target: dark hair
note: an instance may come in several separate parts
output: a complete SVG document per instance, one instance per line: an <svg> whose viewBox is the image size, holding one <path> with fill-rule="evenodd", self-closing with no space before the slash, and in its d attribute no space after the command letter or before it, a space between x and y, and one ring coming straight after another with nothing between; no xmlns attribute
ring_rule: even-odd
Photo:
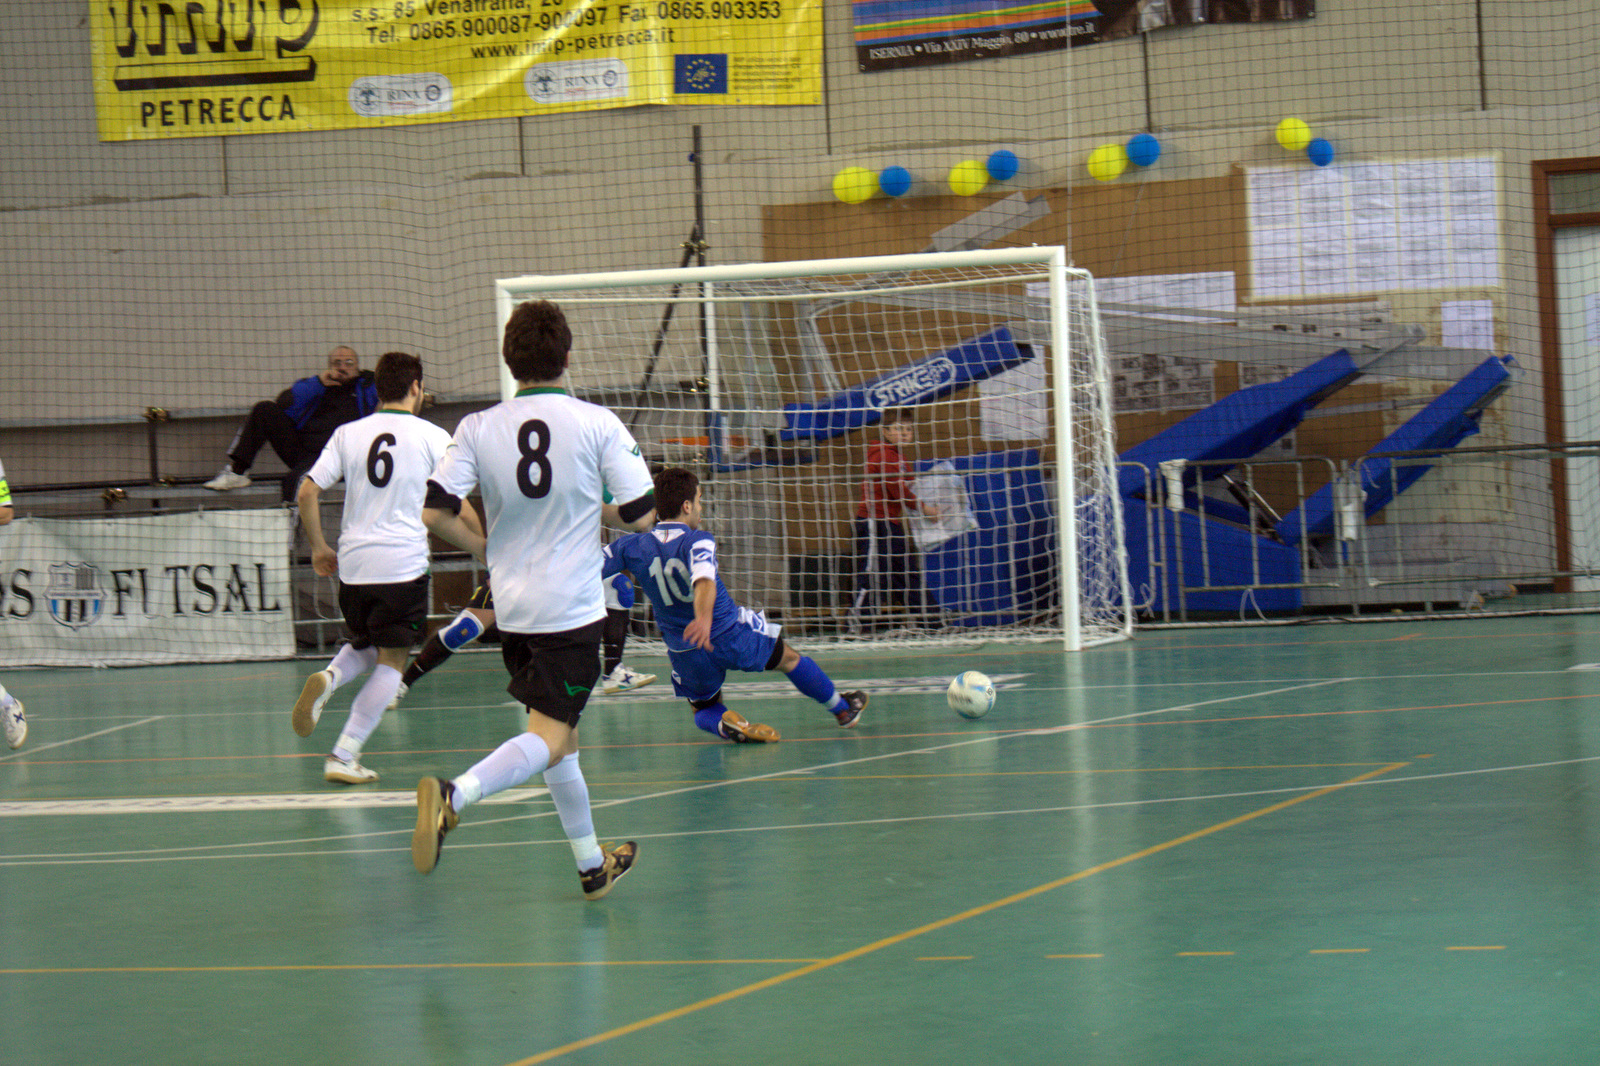
<svg viewBox="0 0 1600 1066"><path fill-rule="evenodd" d="M374 383L379 403L394 403L404 400L412 383L422 379L422 363L419 357L406 352L392 351L382 355L375 370Z"/></svg>
<svg viewBox="0 0 1600 1066"><path fill-rule="evenodd" d="M885 427L901 424L913 424L915 420L915 414L910 408L900 407L884 409L881 419L881 425Z"/></svg>
<svg viewBox="0 0 1600 1066"><path fill-rule="evenodd" d="M674 521L681 517L684 507L695 497L699 484L697 476L689 470L681 468L667 468L654 477L654 494L658 519L662 521Z"/></svg>
<svg viewBox="0 0 1600 1066"><path fill-rule="evenodd" d="M555 381L566 371L572 336L564 314L555 304L545 300L521 303L513 311L506 325L502 349L503 360L516 381Z"/></svg>

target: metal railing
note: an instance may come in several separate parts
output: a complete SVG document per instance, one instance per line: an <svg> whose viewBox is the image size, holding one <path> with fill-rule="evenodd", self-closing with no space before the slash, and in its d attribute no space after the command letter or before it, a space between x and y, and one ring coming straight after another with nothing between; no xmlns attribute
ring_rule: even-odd
<svg viewBox="0 0 1600 1066"><path fill-rule="evenodd" d="M1125 499L1131 586L1144 624L1264 619L1334 613L1433 613L1481 610L1493 601L1540 594L1543 609L1599 608L1600 576L1600 462L1600 441L1567 445L1487 446L1370 454L1347 462L1324 457L1230 461L1171 461L1156 467L1122 464L1138 471L1143 488ZM1557 501L1551 488L1564 482L1553 474L1558 465L1565 473L1589 465L1582 483L1594 482L1593 505Z"/></svg>

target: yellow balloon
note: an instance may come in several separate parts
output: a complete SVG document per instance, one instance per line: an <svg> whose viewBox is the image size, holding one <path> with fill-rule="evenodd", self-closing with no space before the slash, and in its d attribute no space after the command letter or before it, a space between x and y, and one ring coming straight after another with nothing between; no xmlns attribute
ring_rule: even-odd
<svg viewBox="0 0 1600 1066"><path fill-rule="evenodd" d="M1087 165L1090 175L1098 181L1107 182L1114 180L1125 171L1129 163L1125 145L1112 143L1101 145L1091 152Z"/></svg>
<svg viewBox="0 0 1600 1066"><path fill-rule="evenodd" d="M871 170L861 167L847 167L838 172L833 180L833 192L837 199L849 204L858 204L870 198L878 188L877 176Z"/></svg>
<svg viewBox="0 0 1600 1066"><path fill-rule="evenodd" d="M1308 124L1301 119L1292 117L1283 119L1276 127L1276 138L1281 147L1290 151L1301 151L1308 146L1312 138L1311 130Z"/></svg>
<svg viewBox="0 0 1600 1066"><path fill-rule="evenodd" d="M988 179L987 169L983 163L975 160L968 160L957 164L949 170L948 185L953 193L963 196L971 196L982 190L986 186Z"/></svg>

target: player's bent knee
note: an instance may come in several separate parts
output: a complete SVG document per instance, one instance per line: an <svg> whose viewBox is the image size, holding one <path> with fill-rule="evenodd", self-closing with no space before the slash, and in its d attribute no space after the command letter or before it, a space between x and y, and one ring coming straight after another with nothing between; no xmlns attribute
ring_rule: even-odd
<svg viewBox="0 0 1600 1066"><path fill-rule="evenodd" d="M452 622L439 631L441 642L452 652L457 651L480 637L484 631L483 623L469 610L463 610Z"/></svg>
<svg viewBox="0 0 1600 1066"><path fill-rule="evenodd" d="M777 669L787 674L793 670L800 663L802 655L780 637L779 642L765 668L767 671Z"/></svg>

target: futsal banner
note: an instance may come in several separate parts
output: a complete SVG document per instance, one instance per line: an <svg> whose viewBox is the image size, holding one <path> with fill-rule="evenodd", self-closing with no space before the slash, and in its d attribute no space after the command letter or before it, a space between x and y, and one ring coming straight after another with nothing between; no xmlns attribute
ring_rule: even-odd
<svg viewBox="0 0 1600 1066"><path fill-rule="evenodd" d="M1005 2L1001 0L852 0L859 70L864 72L965 61L1056 50L1112 40L1169 26L1290 20L1314 17L1315 0L1057 0L1047 3Z"/></svg>
<svg viewBox="0 0 1600 1066"><path fill-rule="evenodd" d="M376 4L341 0L100 0L90 5L95 90L100 139L111 141L386 127L661 104L700 105L800 105L820 103L823 0L388 0Z"/></svg>
<svg viewBox="0 0 1600 1066"><path fill-rule="evenodd" d="M116 666L292 657L295 650L288 557L289 522L283 509L208 511L166 516L95 520L20 519L0 530L0 666Z"/></svg>

